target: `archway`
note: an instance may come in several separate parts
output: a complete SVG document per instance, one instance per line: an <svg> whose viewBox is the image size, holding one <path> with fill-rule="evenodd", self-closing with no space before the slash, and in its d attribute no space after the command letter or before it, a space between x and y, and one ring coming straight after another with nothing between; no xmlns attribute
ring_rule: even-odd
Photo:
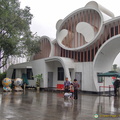
<svg viewBox="0 0 120 120"><path fill-rule="evenodd" d="M57 72L58 68L63 68L64 70L64 77L68 77L69 80L71 80L70 71L73 71L70 69L74 69L74 67L73 60L69 58L56 57L53 57L45 59L46 65L46 73L53 72L53 86L56 86L58 84L63 84L64 79L63 78L61 82L61 79L60 81L56 78L58 78L58 73ZM48 83L49 85L49 80Z"/></svg>
<svg viewBox="0 0 120 120"><path fill-rule="evenodd" d="M96 55L96 56L93 63L93 68L94 72L93 74L94 78L94 82L97 90L98 92L99 86L97 83L97 73L101 72L105 72L111 70L112 65L114 61L114 60L120 51L120 35L117 35L113 37L104 43L101 47ZM108 84L110 84L109 81Z"/></svg>

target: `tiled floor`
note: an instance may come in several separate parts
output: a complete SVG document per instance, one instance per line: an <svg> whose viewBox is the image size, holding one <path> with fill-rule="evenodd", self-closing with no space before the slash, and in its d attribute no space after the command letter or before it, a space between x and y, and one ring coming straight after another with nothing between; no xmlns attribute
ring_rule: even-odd
<svg viewBox="0 0 120 120"><path fill-rule="evenodd" d="M77 100L70 99L66 100L64 100L63 95L63 93L53 92L48 92L40 91L39 93L34 90L28 90L25 92L2 92L2 89L0 92L0 120L96 120L94 119L101 120L113 120L113 118L116 120L120 120L120 98L118 97L111 96L111 97L100 96L91 94L87 94L79 93L79 99ZM96 116L98 115L98 118L95 118L94 114L98 114Z"/></svg>

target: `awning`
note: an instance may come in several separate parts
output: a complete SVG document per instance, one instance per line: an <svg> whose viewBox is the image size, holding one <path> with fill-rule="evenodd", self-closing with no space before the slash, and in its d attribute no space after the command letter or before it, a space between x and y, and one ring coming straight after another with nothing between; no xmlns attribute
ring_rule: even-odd
<svg viewBox="0 0 120 120"><path fill-rule="evenodd" d="M119 73L115 71L109 71L104 73L100 73L99 72L98 77L115 77L120 78L120 73Z"/></svg>

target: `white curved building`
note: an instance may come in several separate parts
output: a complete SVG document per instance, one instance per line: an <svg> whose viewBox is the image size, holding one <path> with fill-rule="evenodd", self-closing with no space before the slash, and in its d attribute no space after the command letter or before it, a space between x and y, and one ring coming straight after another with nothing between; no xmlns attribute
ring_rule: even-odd
<svg viewBox="0 0 120 120"><path fill-rule="evenodd" d="M80 85L80 89L83 91L87 91L98 92L99 90L99 86L103 86L103 82L100 78L96 75L101 72L105 72L111 70L112 63L120 51L120 17L114 17L114 14L110 11L93 1L90 2L84 7L76 10L71 13L62 20L58 20L56 27L57 30L56 35L56 39L53 40L46 36L41 37L40 41L40 45L41 51L37 54L33 56L30 62L14 65L9 67L7 74L8 77L12 77L12 75L15 77L21 77L22 73L26 73L28 77L30 85L35 86L36 80L32 80L30 76L33 71L33 76L42 73L44 81L41 83L43 88L50 87L59 87L57 88L63 87L64 77L68 77L71 82L75 78L77 79ZM104 81L104 85L108 86L112 84L111 78L107 78L106 83Z"/></svg>

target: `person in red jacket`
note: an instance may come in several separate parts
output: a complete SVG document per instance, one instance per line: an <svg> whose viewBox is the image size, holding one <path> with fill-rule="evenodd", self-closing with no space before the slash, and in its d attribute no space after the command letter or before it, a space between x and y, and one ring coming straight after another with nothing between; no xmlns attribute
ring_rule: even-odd
<svg viewBox="0 0 120 120"><path fill-rule="evenodd" d="M72 84L71 82L70 87L70 91L71 95L70 98L73 98L74 94L73 82Z"/></svg>

